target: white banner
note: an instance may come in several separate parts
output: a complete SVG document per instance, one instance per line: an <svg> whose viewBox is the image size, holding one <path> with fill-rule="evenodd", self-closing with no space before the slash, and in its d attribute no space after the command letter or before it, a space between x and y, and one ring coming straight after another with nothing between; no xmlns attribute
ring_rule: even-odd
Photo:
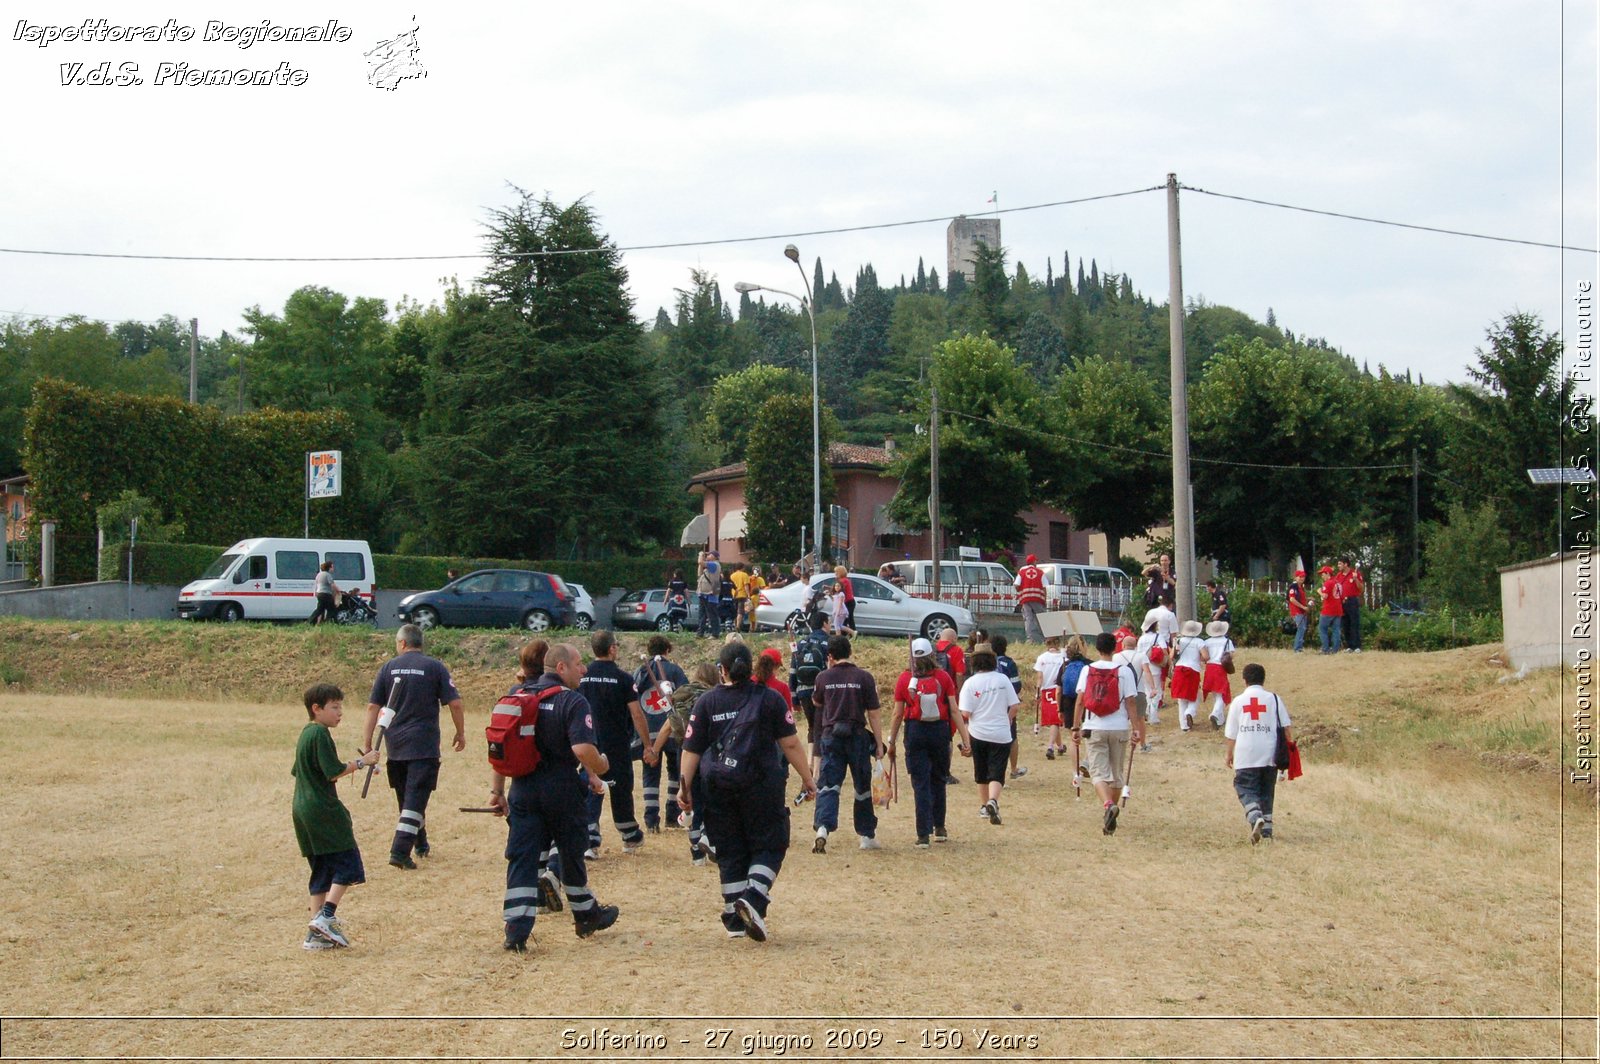
<svg viewBox="0 0 1600 1064"><path fill-rule="evenodd" d="M308 452L307 457L308 465L307 498L318 498L337 497L342 494L342 466L341 451Z"/></svg>

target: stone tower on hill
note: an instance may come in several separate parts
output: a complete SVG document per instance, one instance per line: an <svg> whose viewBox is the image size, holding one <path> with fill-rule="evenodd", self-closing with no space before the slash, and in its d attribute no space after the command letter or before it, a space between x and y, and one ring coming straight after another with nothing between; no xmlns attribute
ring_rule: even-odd
<svg viewBox="0 0 1600 1064"><path fill-rule="evenodd" d="M997 249L1001 247L1001 224L998 218L973 219L962 215L952 220L947 229L947 277L959 272L970 282L973 278L976 245L981 242Z"/></svg>

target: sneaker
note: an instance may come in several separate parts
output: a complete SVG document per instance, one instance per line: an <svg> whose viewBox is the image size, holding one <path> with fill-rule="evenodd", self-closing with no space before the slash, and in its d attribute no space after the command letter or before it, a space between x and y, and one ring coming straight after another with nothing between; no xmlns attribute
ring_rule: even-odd
<svg viewBox="0 0 1600 1064"><path fill-rule="evenodd" d="M1148 753L1150 750L1150 745L1147 741L1140 744L1140 752Z"/></svg>
<svg viewBox="0 0 1600 1064"><path fill-rule="evenodd" d="M1193 715L1185 714L1182 718L1181 730L1186 732L1191 730L1194 724Z"/></svg>
<svg viewBox="0 0 1600 1064"><path fill-rule="evenodd" d="M1010 773L1010 778L1014 780L1026 776L1029 770L1027 766L1020 766Z"/></svg>
<svg viewBox="0 0 1600 1064"><path fill-rule="evenodd" d="M874 837L863 837L859 843L859 848L863 850L874 850L881 849L881 843Z"/></svg>
<svg viewBox="0 0 1600 1064"><path fill-rule="evenodd" d="M1272 841L1274 837L1273 833L1271 829L1265 829L1262 833L1262 838L1267 841Z"/></svg>
<svg viewBox="0 0 1600 1064"><path fill-rule="evenodd" d="M575 917L575 930L578 938L588 938L597 931L607 929L615 924L619 916L619 907L612 905L597 905L593 910Z"/></svg>
<svg viewBox="0 0 1600 1064"><path fill-rule="evenodd" d="M587 861L596 861L600 859L600 854L597 848L592 847L585 850L584 856Z"/></svg>
<svg viewBox="0 0 1600 1064"><path fill-rule="evenodd" d="M647 823L645 829L648 834L660 834L661 830L661 827L659 823Z"/></svg>
<svg viewBox="0 0 1600 1064"><path fill-rule="evenodd" d="M919 835L916 839L915 846L918 848L926 849L931 847L931 843L930 836L924 835Z"/></svg>
<svg viewBox="0 0 1600 1064"><path fill-rule="evenodd" d="M1036 736L1040 734L1040 725L1036 723L1033 726L1033 734Z"/></svg>
<svg viewBox="0 0 1600 1064"><path fill-rule="evenodd" d="M716 849L710 841L708 836L703 835L697 845L701 853L706 857L715 859L717 855Z"/></svg>
<svg viewBox="0 0 1600 1064"><path fill-rule="evenodd" d="M416 863L410 855L402 854L391 854L388 862L391 866L405 870L414 870L418 867Z"/></svg>
<svg viewBox="0 0 1600 1064"><path fill-rule="evenodd" d="M729 939L743 939L747 937L747 932L742 926L736 929L732 928L725 928L725 933Z"/></svg>
<svg viewBox="0 0 1600 1064"><path fill-rule="evenodd" d="M1113 802L1105 807L1103 819L1103 834L1108 835L1115 834L1120 806Z"/></svg>
<svg viewBox="0 0 1600 1064"><path fill-rule="evenodd" d="M818 827L812 850L813 854L824 854L826 851L827 837L827 829Z"/></svg>
<svg viewBox="0 0 1600 1064"><path fill-rule="evenodd" d="M414 856L420 858L428 858L431 854L431 844L420 842L414 848Z"/></svg>
<svg viewBox="0 0 1600 1064"><path fill-rule="evenodd" d="M503 944L503 949L509 952L522 954L528 952L527 940L524 938L515 938L508 932Z"/></svg>
<svg viewBox="0 0 1600 1064"><path fill-rule="evenodd" d="M637 854L644 848L645 842L645 838L641 838L633 842L625 842L622 849L624 856L632 856Z"/></svg>
<svg viewBox="0 0 1600 1064"><path fill-rule="evenodd" d="M563 895L560 883L553 871L546 869L541 872L538 880L539 902L539 908L548 913L560 912L564 909Z"/></svg>
<svg viewBox="0 0 1600 1064"><path fill-rule="evenodd" d="M763 943L766 939L766 928L763 917L759 914L747 900L741 897L734 902L735 913L743 923L749 938Z"/></svg>
<svg viewBox="0 0 1600 1064"><path fill-rule="evenodd" d="M1362 653L1362 648L1353 648L1352 653L1358 654Z"/></svg>
<svg viewBox="0 0 1600 1064"><path fill-rule="evenodd" d="M1214 716L1209 718L1213 730L1220 730L1223 726L1221 721Z"/></svg>
<svg viewBox="0 0 1600 1064"><path fill-rule="evenodd" d="M960 780L952 774L947 774L945 783L949 786L959 785Z"/></svg>
<svg viewBox="0 0 1600 1064"><path fill-rule="evenodd" d="M946 828L937 826L934 830L933 841L941 843L948 843L949 837Z"/></svg>
<svg viewBox="0 0 1600 1064"><path fill-rule="evenodd" d="M1258 844L1264 836L1264 820L1258 819L1251 825L1250 840L1252 845Z"/></svg>
<svg viewBox="0 0 1600 1064"><path fill-rule="evenodd" d="M1047 760L1055 760L1056 756L1055 748L1053 746L1047 748L1045 754Z"/></svg>
<svg viewBox="0 0 1600 1064"><path fill-rule="evenodd" d="M694 866L705 866L707 863L707 858L703 855L699 855L692 858L691 863Z"/></svg>
<svg viewBox="0 0 1600 1064"><path fill-rule="evenodd" d="M337 919L319 913L309 923L310 932L338 947L348 947L350 943Z"/></svg>
<svg viewBox="0 0 1600 1064"><path fill-rule="evenodd" d="M983 808L984 814L992 825L999 825L1002 823L998 806L998 802L994 799L990 799Z"/></svg>
<svg viewBox="0 0 1600 1064"><path fill-rule="evenodd" d="M306 938L302 944L303 950L314 951L338 948L334 942L322 938L312 931L308 930Z"/></svg>

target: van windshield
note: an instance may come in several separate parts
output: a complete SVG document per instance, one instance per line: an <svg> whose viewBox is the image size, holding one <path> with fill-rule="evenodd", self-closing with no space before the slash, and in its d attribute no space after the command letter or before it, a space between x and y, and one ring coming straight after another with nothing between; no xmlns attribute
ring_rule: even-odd
<svg viewBox="0 0 1600 1064"><path fill-rule="evenodd" d="M206 580L218 579L226 573L242 555L237 553L225 553L202 573L199 579Z"/></svg>

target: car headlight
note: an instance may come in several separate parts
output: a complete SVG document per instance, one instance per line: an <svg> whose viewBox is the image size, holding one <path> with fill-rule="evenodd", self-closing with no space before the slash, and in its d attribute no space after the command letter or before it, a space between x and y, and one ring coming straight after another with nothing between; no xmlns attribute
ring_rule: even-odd
<svg viewBox="0 0 1600 1064"><path fill-rule="evenodd" d="M399 604L401 608L409 607L416 596L414 595L408 595L401 600Z"/></svg>

